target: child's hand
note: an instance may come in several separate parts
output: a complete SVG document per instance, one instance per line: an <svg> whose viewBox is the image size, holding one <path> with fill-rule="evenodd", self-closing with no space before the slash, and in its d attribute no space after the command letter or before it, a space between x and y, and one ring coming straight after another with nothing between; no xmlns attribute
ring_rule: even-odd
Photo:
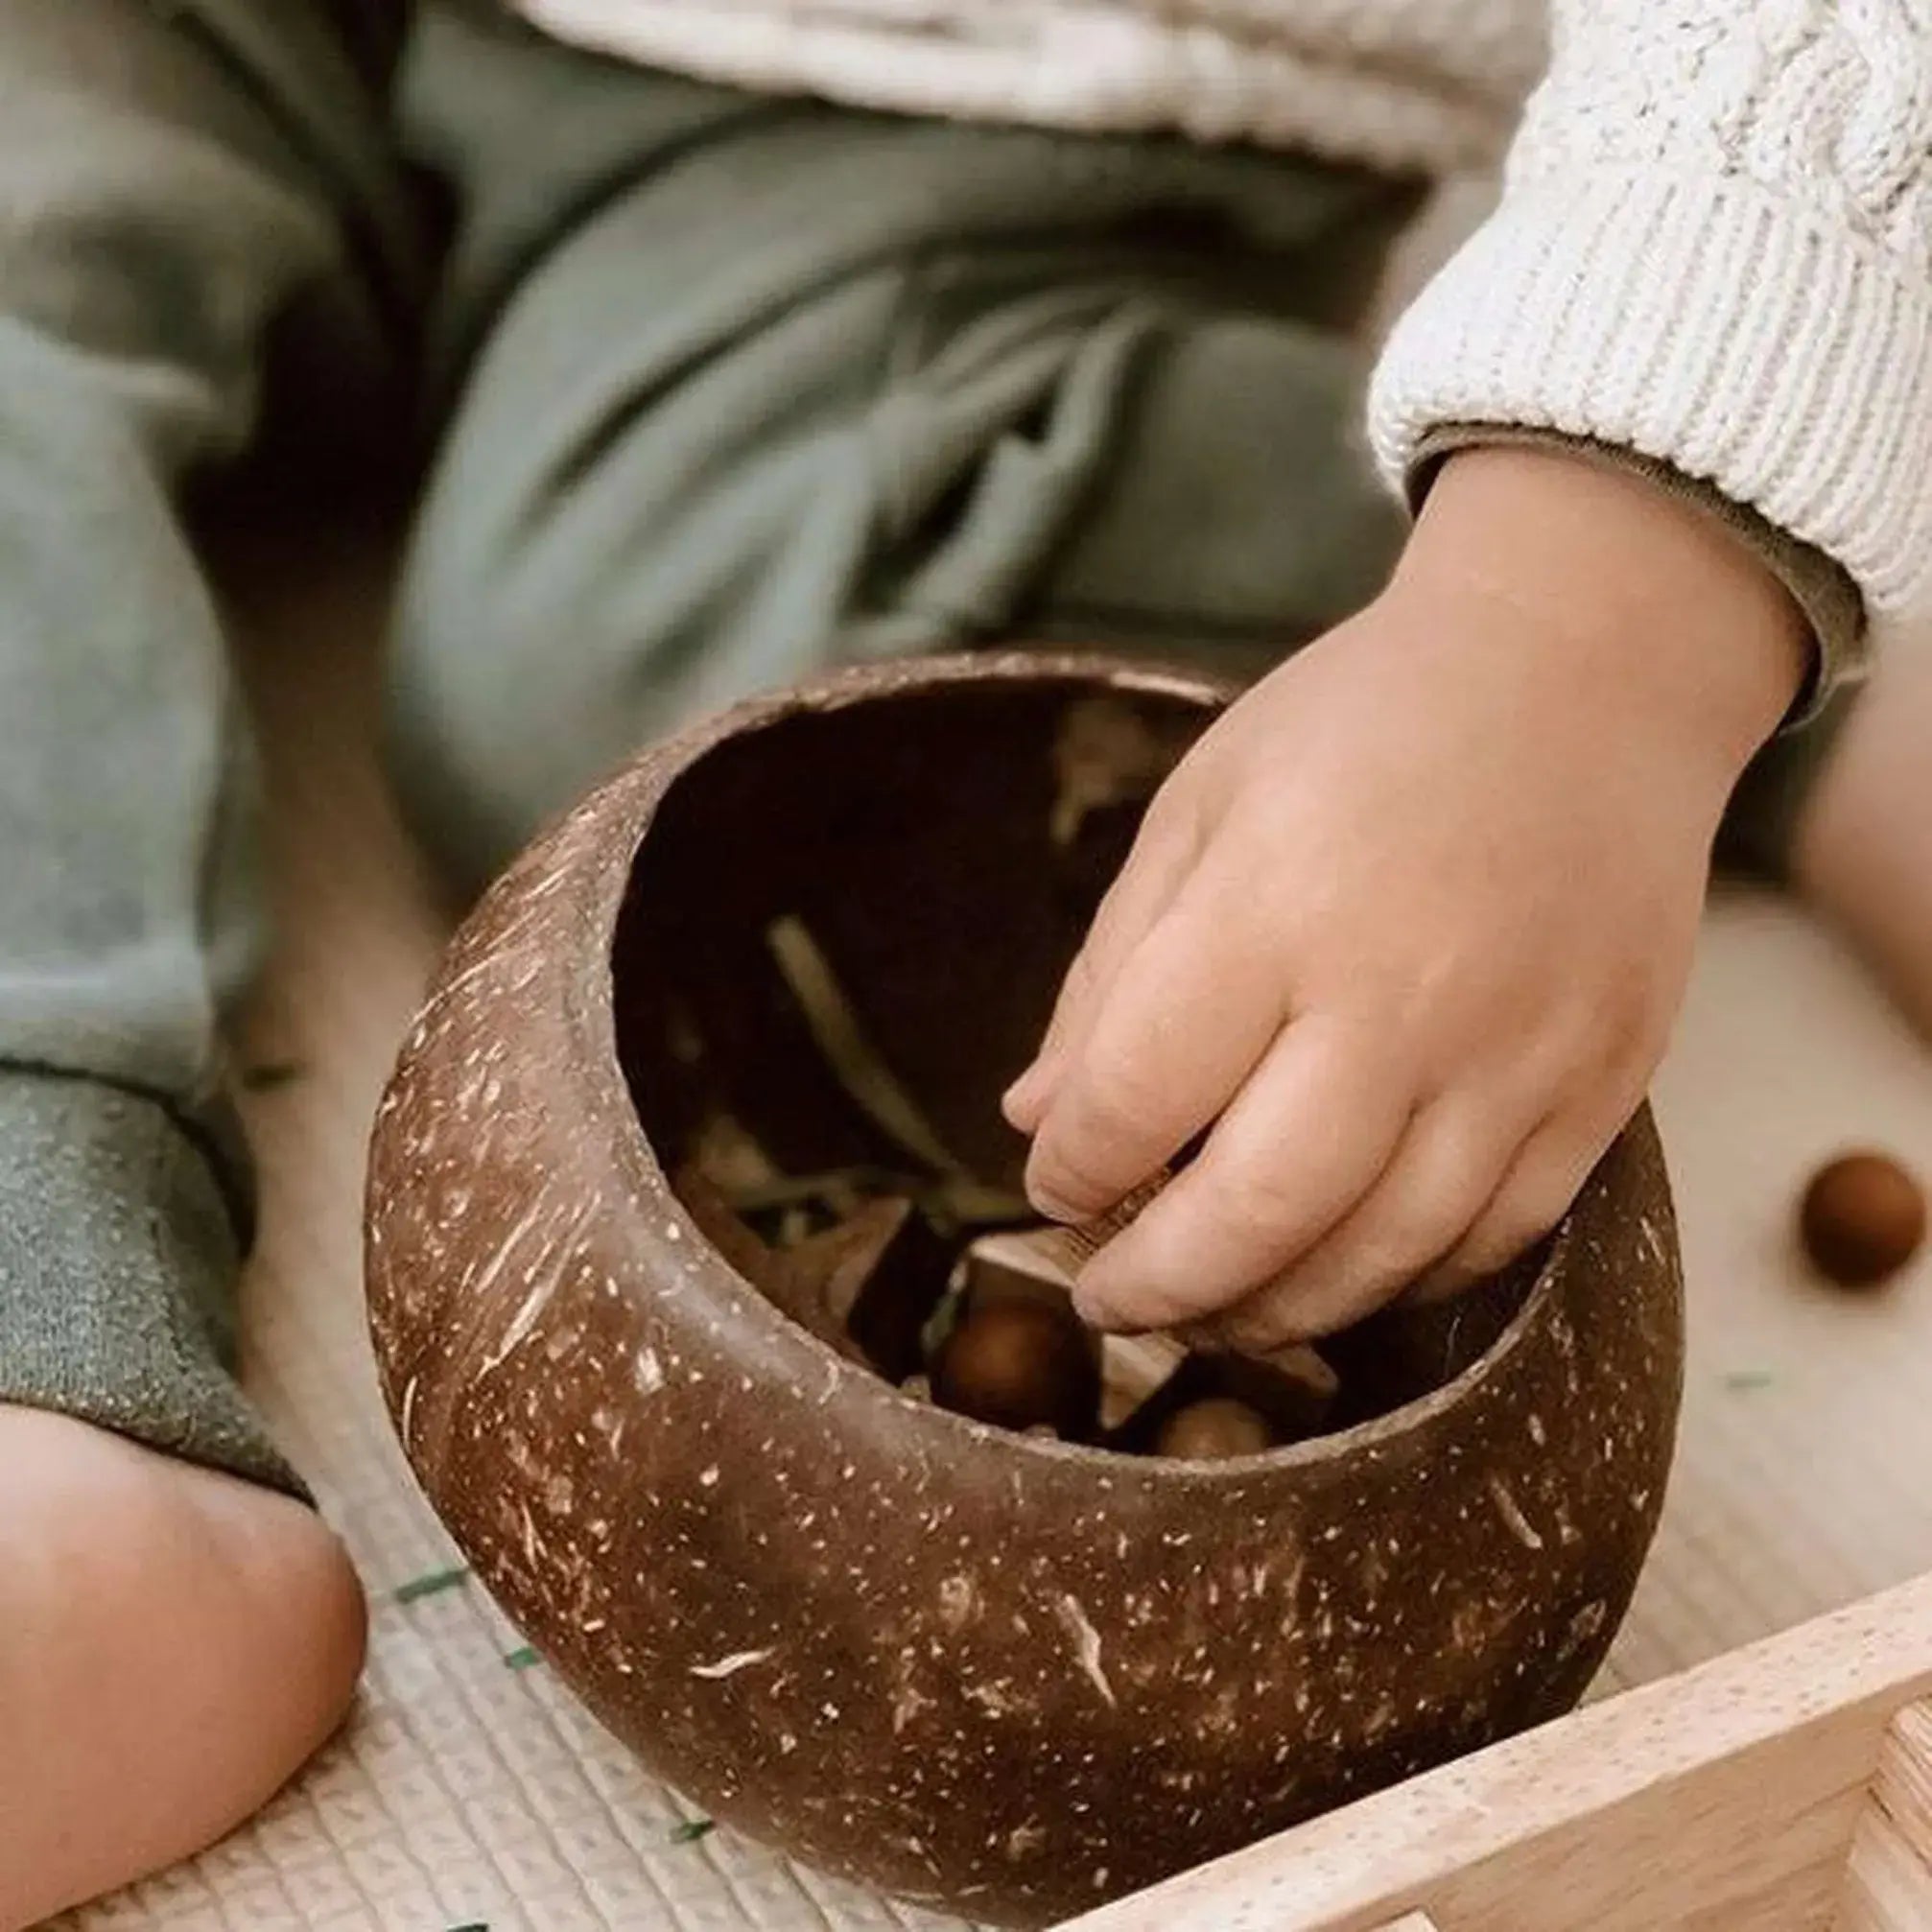
<svg viewBox="0 0 1932 1932"><path fill-rule="evenodd" d="M1716 825L1733 780L1792 700L1805 653L1802 622L1783 590L1739 542L1651 484L1566 457L1488 450L1455 459L1440 482L1393 587L1370 610L1279 670L1218 720L1166 783L1068 979L1040 1058L1007 1096L1009 1118L1036 1137L1027 1180L1037 1207L1062 1220L1099 1213L1212 1124L1200 1157L1087 1268L1078 1297L1089 1319L1121 1330L1209 1322L1223 1339L1255 1347L1334 1331L1419 1280L1447 1290L1500 1267L1551 1228L1645 1091L1683 995Z"/></svg>

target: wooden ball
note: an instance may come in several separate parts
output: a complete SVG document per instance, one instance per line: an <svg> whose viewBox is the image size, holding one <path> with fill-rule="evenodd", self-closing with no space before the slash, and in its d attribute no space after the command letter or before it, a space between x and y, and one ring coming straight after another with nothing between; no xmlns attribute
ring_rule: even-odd
<svg viewBox="0 0 1932 1932"><path fill-rule="evenodd" d="M1157 1454L1183 1460L1220 1460L1260 1453L1276 1445L1274 1435L1265 1418L1246 1403L1230 1398L1216 1397L1196 1402L1175 1412L1162 1427L1155 1444Z"/></svg>
<svg viewBox="0 0 1932 1932"><path fill-rule="evenodd" d="M940 1349L931 1369L933 1400L956 1413L1019 1431L1048 1425L1065 1439L1083 1440L1093 1435L1098 1416L1100 1373L1095 1338L1066 1300L996 1300L967 1310Z"/></svg>
<svg viewBox="0 0 1932 1932"><path fill-rule="evenodd" d="M1818 1171L1805 1190L1799 1214L1803 1245L1819 1271L1837 1284L1861 1287L1874 1285L1894 1276L1915 1257L1926 1236L1927 1214L1925 1193L1913 1176L1897 1162L1877 1152L1856 1152L1838 1158Z"/></svg>

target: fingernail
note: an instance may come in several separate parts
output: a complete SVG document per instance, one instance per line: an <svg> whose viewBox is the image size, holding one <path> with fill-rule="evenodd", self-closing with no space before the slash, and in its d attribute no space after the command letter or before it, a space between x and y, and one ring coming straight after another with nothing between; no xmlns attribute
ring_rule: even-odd
<svg viewBox="0 0 1932 1932"><path fill-rule="evenodd" d="M1002 1098L1002 1111L1015 1125L1021 1125L1024 1119L1033 1109L1043 1092L1045 1070L1043 1061L1037 1059L1006 1089Z"/></svg>
<svg viewBox="0 0 1932 1932"><path fill-rule="evenodd" d="M1066 1201L1048 1186L1029 1182L1026 1190L1028 1200L1037 1213L1050 1220L1062 1223L1073 1223L1083 1218L1080 1212Z"/></svg>
<svg viewBox="0 0 1932 1932"><path fill-rule="evenodd" d="M1103 1295L1095 1293L1088 1285L1084 1273L1076 1278L1072 1292L1072 1301L1075 1312L1083 1323L1090 1328L1104 1332L1111 1331L1117 1319L1110 1301Z"/></svg>

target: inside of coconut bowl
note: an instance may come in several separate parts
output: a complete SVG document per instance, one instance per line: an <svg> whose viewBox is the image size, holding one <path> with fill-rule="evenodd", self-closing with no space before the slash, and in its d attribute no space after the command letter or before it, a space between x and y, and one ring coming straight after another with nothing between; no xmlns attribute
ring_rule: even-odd
<svg viewBox="0 0 1932 1932"><path fill-rule="evenodd" d="M1002 1119L999 1096L1032 1054L1064 975L1159 783L1213 715L1211 694L1181 681L1108 681L1070 673L944 683L792 710L715 743L672 780L637 852L611 960L619 1053L646 1139L691 1217L722 1256L788 1315L907 1394L1000 1425L1109 1451L1201 1459L1239 1457L1338 1432L1421 1399L1458 1376L1496 1344L1536 1280L1539 1255L1448 1306L1395 1306L1349 1331L1263 1358L1190 1349L1174 1337L1099 1338L1073 1315L1067 1282L1106 1230L1046 1232L1020 1190L1025 1144Z"/></svg>

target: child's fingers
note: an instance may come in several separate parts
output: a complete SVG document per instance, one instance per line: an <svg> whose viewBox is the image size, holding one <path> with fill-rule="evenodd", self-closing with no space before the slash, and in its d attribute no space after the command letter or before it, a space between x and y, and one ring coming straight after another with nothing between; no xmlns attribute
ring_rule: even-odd
<svg viewBox="0 0 1932 1932"><path fill-rule="evenodd" d="M1495 1193L1461 1242L1415 1283L1409 1292L1420 1302L1447 1299L1503 1270L1547 1236L1567 1213L1607 1146L1635 1110L1635 1103L1622 1107L1620 1096L1591 1119L1554 1117L1530 1137Z"/></svg>
<svg viewBox="0 0 1932 1932"><path fill-rule="evenodd" d="M1220 1119L1202 1153L1142 1214L1089 1263L1075 1289L1084 1317L1099 1327L1129 1331L1178 1326L1210 1314L1268 1279L1331 1227L1372 1188L1402 1138L1409 1113L1408 1090L1360 1033L1313 1017L1284 1031Z"/></svg>
<svg viewBox="0 0 1932 1932"><path fill-rule="evenodd" d="M1200 884L1199 874L1119 968L1066 1058L1062 1077L1037 1131L1026 1175L1028 1193L1041 1212L1062 1220L1086 1220L1105 1211L1157 1169L1221 1112L1268 1049L1284 1018L1281 966L1268 949L1248 941L1237 908Z"/></svg>
<svg viewBox="0 0 1932 1932"><path fill-rule="evenodd" d="M1439 1261L1413 1280L1403 1297L1423 1305L1449 1299L1501 1269L1548 1233L1567 1206L1567 1196L1544 1220L1543 1205L1549 1197L1553 1125L1546 1121L1532 1135L1464 1237Z"/></svg>
<svg viewBox="0 0 1932 1932"><path fill-rule="evenodd" d="M1485 1117L1473 1104L1442 1101L1420 1114L1373 1188L1338 1224L1258 1293L1233 1308L1213 1326L1218 1338L1237 1348L1262 1350L1336 1331L1381 1306L1458 1245L1495 1194L1497 1181L1520 1143L1521 1125Z"/></svg>
<svg viewBox="0 0 1932 1932"><path fill-rule="evenodd" d="M1080 951L1067 972L1041 1046L1032 1063L1006 1091L1001 1107L1009 1123L1022 1133L1036 1133L1062 1074L1070 1048L1084 1036L1101 999L1137 943L1166 908L1188 876L1195 860L1195 841L1163 822L1149 822L1137 840L1125 865L1103 899Z"/></svg>
<svg viewBox="0 0 1932 1932"><path fill-rule="evenodd" d="M1006 1090L1001 1100L1002 1113L1010 1125L1019 1132L1029 1136L1036 1133L1061 1075L1069 1041L1086 1031L1090 1010L1100 989L1095 943L1091 935L1063 977L1048 1026L1032 1062Z"/></svg>

